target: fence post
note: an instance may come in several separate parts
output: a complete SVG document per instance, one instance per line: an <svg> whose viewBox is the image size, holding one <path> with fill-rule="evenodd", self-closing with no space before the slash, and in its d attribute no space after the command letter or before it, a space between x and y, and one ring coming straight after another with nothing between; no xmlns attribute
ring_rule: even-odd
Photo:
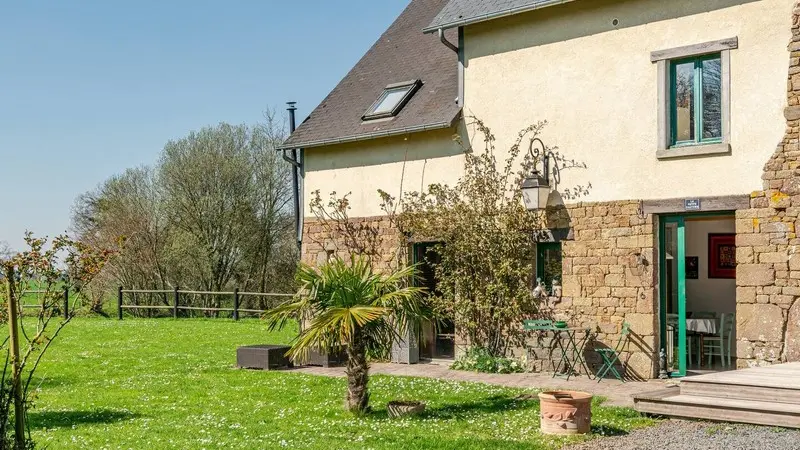
<svg viewBox="0 0 800 450"><path fill-rule="evenodd" d="M176 320L178 317L179 295L179 287L176 285L174 288L174 299L173 312L173 316Z"/></svg>
<svg viewBox="0 0 800 450"><path fill-rule="evenodd" d="M64 300L63 306L64 310L63 311L63 315L65 320L69 319L69 292L68 287L65 286L63 290L63 302Z"/></svg>
<svg viewBox="0 0 800 450"><path fill-rule="evenodd" d="M117 302L118 310L118 320L122 320L123 318L123 311L122 307L123 299L123 287L119 285L118 290Z"/></svg>
<svg viewBox="0 0 800 450"><path fill-rule="evenodd" d="M234 307L233 316L234 320L237 321L239 320L239 288L237 287L238 288L234 288L234 296L233 301L234 299L234 304L233 309Z"/></svg>

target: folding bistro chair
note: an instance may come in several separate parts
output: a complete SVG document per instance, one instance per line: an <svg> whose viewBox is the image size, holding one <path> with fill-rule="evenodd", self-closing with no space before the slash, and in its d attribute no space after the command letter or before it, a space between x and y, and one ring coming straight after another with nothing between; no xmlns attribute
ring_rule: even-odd
<svg viewBox="0 0 800 450"><path fill-rule="evenodd" d="M528 331L551 331L553 328L553 320L523 320L523 330L527 332ZM530 355L530 349L526 344L525 349L529 357Z"/></svg>
<svg viewBox="0 0 800 450"><path fill-rule="evenodd" d="M610 371L616 378L623 382L624 382L623 376L616 369L615 365L619 360L620 352L622 351L629 336L630 330L630 325L625 321L622 326L621 335L615 347L616 348L605 348L595 349L595 352L601 356L603 362L597 376L598 382L602 381L603 377Z"/></svg>

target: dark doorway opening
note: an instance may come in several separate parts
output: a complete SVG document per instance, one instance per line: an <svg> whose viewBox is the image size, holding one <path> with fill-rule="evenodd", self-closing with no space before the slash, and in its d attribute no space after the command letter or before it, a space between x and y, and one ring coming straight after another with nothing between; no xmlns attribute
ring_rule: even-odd
<svg viewBox="0 0 800 450"><path fill-rule="evenodd" d="M455 325L452 320L446 319L438 324L429 322L422 325L420 332L420 357L426 359L455 359ZM438 293L434 266L441 262L441 257L436 251L437 242L414 243L412 255L412 262L418 265L419 274L418 285L426 287L429 293Z"/></svg>

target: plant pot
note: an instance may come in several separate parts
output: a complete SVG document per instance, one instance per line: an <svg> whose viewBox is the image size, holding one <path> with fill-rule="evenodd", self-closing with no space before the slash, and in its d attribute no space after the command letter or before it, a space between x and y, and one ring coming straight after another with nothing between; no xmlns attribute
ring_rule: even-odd
<svg viewBox="0 0 800 450"><path fill-rule="evenodd" d="M392 418L419 414L425 410L426 406L425 402L413 401L390 401L387 405L388 415Z"/></svg>
<svg viewBox="0 0 800 450"><path fill-rule="evenodd" d="M566 435L585 434L591 432L591 406L592 394L576 391L550 391L539 393L540 407L541 430L542 434L559 435Z"/></svg>

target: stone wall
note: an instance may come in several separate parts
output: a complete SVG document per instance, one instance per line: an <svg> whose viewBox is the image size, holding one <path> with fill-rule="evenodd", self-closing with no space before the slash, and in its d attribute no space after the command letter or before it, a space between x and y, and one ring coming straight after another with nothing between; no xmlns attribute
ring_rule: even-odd
<svg viewBox="0 0 800 450"><path fill-rule="evenodd" d="M575 322L592 328L597 332L596 345L614 347L619 339L623 321L630 324L632 333L620 360L627 363L629 376L650 379L656 374L657 358L658 299L656 293L657 268L656 249L656 232L653 216L642 214L639 201L618 201L605 203L582 203L566 206L564 220L568 219L574 240L563 241L563 282L561 302L556 305L556 310L569 311L575 316Z"/></svg>
<svg viewBox="0 0 800 450"><path fill-rule="evenodd" d="M562 241L563 259L562 296L553 304L556 317L569 318L570 323L590 327L596 334L596 345L614 348L620 336L623 321L630 323L632 332L621 358L627 364L629 375L635 378L653 378L657 367L657 330L658 326L656 284L657 275L655 226L652 215L642 214L639 201L620 201L605 203L578 203L559 208L551 215L549 227L570 230L568 240ZM321 264L332 254L345 255L341 243L337 244L317 221L306 218L303 261L312 264ZM380 249L380 266L387 267L396 260L398 249L394 228L385 216L351 219L357 223L376 229L382 238ZM536 370L552 370L552 349L552 343L545 342L533 346L531 366ZM586 353L590 365L600 363L588 347ZM460 338L457 343L461 348L464 343Z"/></svg>
<svg viewBox="0 0 800 450"><path fill-rule="evenodd" d="M763 191L754 192L751 197L751 209L736 212L737 252L737 348L738 366L743 367L789 361L800 361L800 255L800 239L797 235L798 220L800 216L800 99L800 6L795 6L792 21L792 39L789 45L790 63L787 87L788 106L785 111L787 122L785 136L764 168L763 179Z"/></svg>
<svg viewBox="0 0 800 450"><path fill-rule="evenodd" d="M375 250L374 265L378 270L385 270L392 267L396 267L399 259L405 260L405 250L399 244L396 229L387 216L350 218L350 222L357 233L374 243L370 246ZM349 257L345 238L341 233L331 232L331 228L323 225L317 218L304 218L304 235L301 255L301 259L305 264L318 265L325 263L329 257L336 255L345 258Z"/></svg>

